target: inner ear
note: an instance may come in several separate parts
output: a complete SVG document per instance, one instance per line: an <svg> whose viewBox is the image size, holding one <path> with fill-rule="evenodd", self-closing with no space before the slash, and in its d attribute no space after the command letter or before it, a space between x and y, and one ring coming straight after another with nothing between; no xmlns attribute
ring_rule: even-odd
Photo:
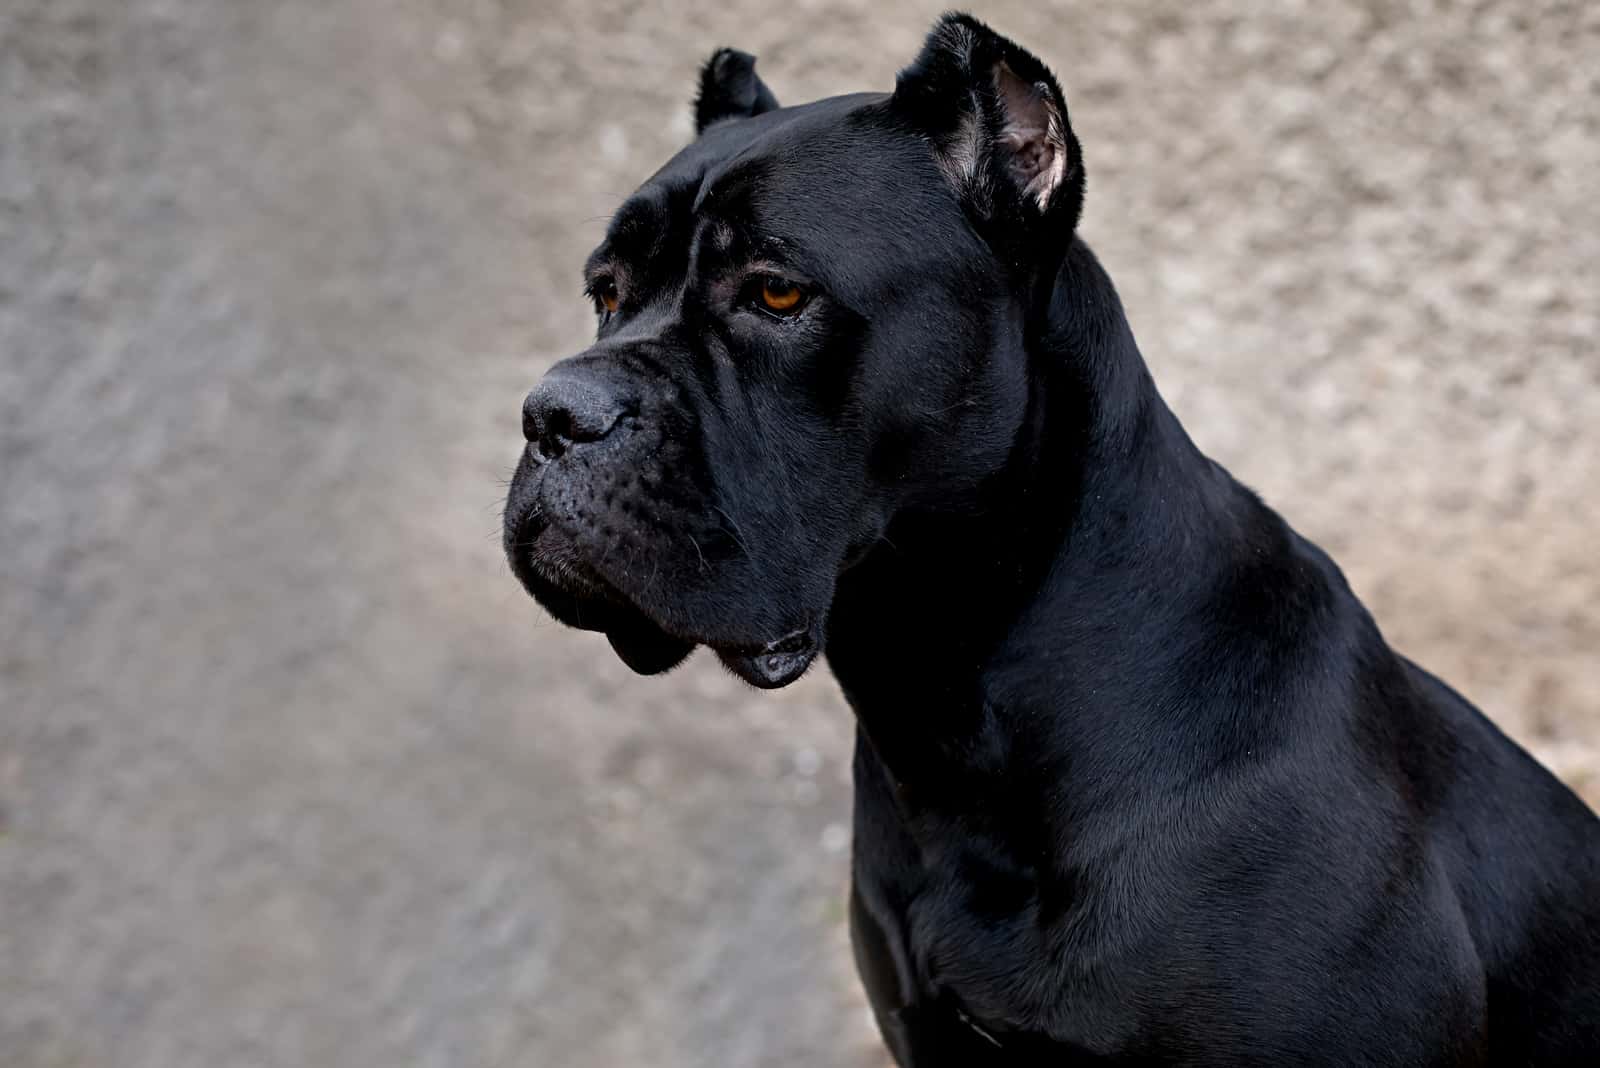
<svg viewBox="0 0 1600 1068"><path fill-rule="evenodd" d="M1062 117L1052 98L1049 86L1042 82L1031 83L1018 76L1005 61L999 61L994 70L995 89L1003 120L997 139L1001 154L1024 194L1031 197L1039 208L1044 209L1065 177L1068 157Z"/></svg>

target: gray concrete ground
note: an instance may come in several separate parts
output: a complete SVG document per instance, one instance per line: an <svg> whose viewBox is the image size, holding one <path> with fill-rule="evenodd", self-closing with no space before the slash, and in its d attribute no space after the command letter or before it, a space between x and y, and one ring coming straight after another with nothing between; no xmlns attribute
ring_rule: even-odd
<svg viewBox="0 0 1600 1068"><path fill-rule="evenodd" d="M849 716L822 673L777 696L746 691L702 657L665 681L631 678L598 639L557 629L515 589L498 556L496 506L519 444L518 401L542 370L589 335L576 269L611 208L685 137L694 66L715 43L751 48L781 97L890 86L939 3L650 4L613 1L8 0L0 6L0 1064L23 1066L880 1066L842 933ZM982 13L1050 58L1067 87L1092 174L1085 230L1118 280L1159 382L1198 440L1339 557L1395 643L1456 682L1580 789L1600 800L1600 66L1600 8L1591 3L1205 3L991 4Z"/></svg>

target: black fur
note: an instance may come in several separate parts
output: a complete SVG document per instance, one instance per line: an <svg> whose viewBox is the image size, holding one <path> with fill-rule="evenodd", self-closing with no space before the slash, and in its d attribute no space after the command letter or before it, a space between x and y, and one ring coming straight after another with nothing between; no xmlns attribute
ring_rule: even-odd
<svg viewBox="0 0 1600 1068"><path fill-rule="evenodd" d="M779 106L775 97L754 71L756 60L754 56L731 48L722 48L713 53L702 69L694 106L696 133L701 134L713 123L727 119L752 117L775 109Z"/></svg>
<svg viewBox="0 0 1600 1068"><path fill-rule="evenodd" d="M529 441L507 502L506 544L515 573L560 620L601 631L636 670L665 671L701 643L758 686L791 682L823 649L858 719L852 924L859 967L886 1039L902 1066L1143 1065L1591 1065L1600 1062L1600 821L1568 790L1447 686L1391 650L1331 560L1195 448L1152 384L1110 280L1074 232L1083 194L1083 165L1057 82L1035 58L968 17L947 16L891 95L841 97L780 111L744 56L723 51L708 64L696 118L704 132L620 209L587 272L603 314L596 344L554 370L527 403ZM753 299L768 275L797 281L811 297L797 315L776 317Z"/></svg>

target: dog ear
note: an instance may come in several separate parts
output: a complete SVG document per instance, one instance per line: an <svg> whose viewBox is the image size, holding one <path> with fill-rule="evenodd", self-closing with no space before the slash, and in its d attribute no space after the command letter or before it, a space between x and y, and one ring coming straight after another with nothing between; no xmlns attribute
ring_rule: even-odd
<svg viewBox="0 0 1600 1068"><path fill-rule="evenodd" d="M755 73L755 56L729 48L720 48L710 57L701 70L697 95L694 104L695 122L697 135L713 124L724 119L752 117L778 108L779 104L771 91Z"/></svg>
<svg viewBox="0 0 1600 1068"><path fill-rule="evenodd" d="M1065 99L1055 78L1038 58L969 15L954 13L944 16L931 31L919 56L899 76L890 107L929 141L939 167L986 236L1054 240L1069 237L1081 213L1084 179L1080 146L1069 125Z"/></svg>

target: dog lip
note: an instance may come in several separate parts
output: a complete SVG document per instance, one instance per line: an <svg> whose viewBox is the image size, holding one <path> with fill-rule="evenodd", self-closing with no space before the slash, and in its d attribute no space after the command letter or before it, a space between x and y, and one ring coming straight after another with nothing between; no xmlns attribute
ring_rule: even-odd
<svg viewBox="0 0 1600 1068"><path fill-rule="evenodd" d="M595 625L582 617L598 606L627 606L626 599L582 560L569 544L551 545L551 540L564 541L564 536L534 502L516 516L507 519L505 534L506 555L513 573L525 590L560 620L581 629L597 629Z"/></svg>
<svg viewBox="0 0 1600 1068"><path fill-rule="evenodd" d="M505 541L511 569L529 594L559 621L579 629L605 632L620 656L637 672L652 674L674 664L696 645L707 645L738 676L758 688L778 688L790 684L806 672L821 650L823 629L815 621L763 642L761 632L740 634L741 627L695 627L692 620L635 597L611 581L580 552L558 516L542 510L535 499L507 523ZM644 642L641 627L659 636L659 641ZM669 656L665 644L683 647Z"/></svg>
<svg viewBox="0 0 1600 1068"><path fill-rule="evenodd" d="M722 648L716 650L718 657L730 670L749 683L762 689L773 689L785 686L801 677L814 661L821 649L820 627L806 626L753 650Z"/></svg>
<svg viewBox="0 0 1600 1068"><path fill-rule="evenodd" d="M553 594L575 606L587 603L631 607L631 602L586 564L579 555L565 548L557 548L553 560L548 543L542 549L539 542L561 537L554 525L546 524L528 533L521 533L509 554L512 570L530 594L545 602ZM530 524L524 522L521 530L526 532Z"/></svg>
<svg viewBox="0 0 1600 1068"><path fill-rule="evenodd" d="M808 670L821 651L821 628L815 625L803 627L759 645L727 644L662 618L615 587L575 557L552 567L548 560L540 561L532 543L548 535L554 525L541 528L531 539L523 538L523 550L512 554L512 568L529 592L561 622L583 629L604 631L624 663L641 674L654 674L674 666L697 644L708 644L727 668L750 685L763 689L777 689L796 681ZM640 623L659 636L646 642Z"/></svg>

